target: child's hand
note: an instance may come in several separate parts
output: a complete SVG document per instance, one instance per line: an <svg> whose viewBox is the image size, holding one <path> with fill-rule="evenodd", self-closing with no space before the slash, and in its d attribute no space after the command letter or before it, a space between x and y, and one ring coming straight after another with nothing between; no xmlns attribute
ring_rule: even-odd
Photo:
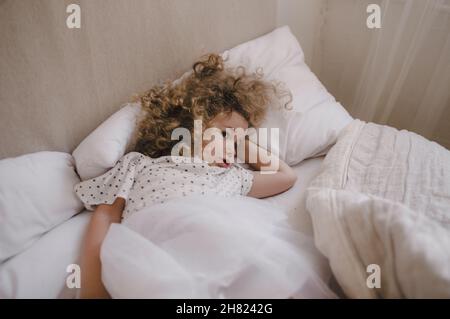
<svg viewBox="0 0 450 319"><path fill-rule="evenodd" d="M269 197L284 192L293 186L297 179L295 172L283 161L273 154L250 141L246 139L245 144L246 155L245 161L253 168L260 172L253 172L254 176L252 188L247 195L258 198Z"/></svg>

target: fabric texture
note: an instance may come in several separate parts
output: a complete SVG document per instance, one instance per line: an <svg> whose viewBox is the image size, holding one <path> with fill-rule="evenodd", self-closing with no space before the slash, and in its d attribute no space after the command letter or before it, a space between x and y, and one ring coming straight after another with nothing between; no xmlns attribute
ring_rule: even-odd
<svg viewBox="0 0 450 319"><path fill-rule="evenodd" d="M16 255L0 265L0 299L42 298L46 299L67 298L76 298L79 288L69 288L66 281L73 272L73 269L67 270L69 265L75 264L80 265L80 259L82 244L92 213L84 211L55 227L43 235L34 243L24 251Z"/></svg>
<svg viewBox="0 0 450 319"><path fill-rule="evenodd" d="M69 264L78 264L82 240L90 220L91 212L86 211L75 216L46 233L27 249L0 265L0 298L75 298L79 289L66 287L66 280L70 274L66 270ZM296 185L285 193L262 200L270 202L287 212L289 225L295 230L311 238L313 234L311 219L306 210L305 203L306 187L319 171L323 158L315 158L303 162L294 168L298 178ZM312 256L310 259L313 269L323 282L328 283L331 276L331 270L321 253L315 247L310 247L309 252ZM306 296L313 298L320 298L323 294L323 290L313 283L302 287L294 297L299 298ZM305 249L303 245L297 249Z"/></svg>
<svg viewBox="0 0 450 319"><path fill-rule="evenodd" d="M400 131L390 127L355 120L341 134L336 145L332 148L325 158L322 171L311 184L307 192L307 208L312 217L317 247L329 258L333 272L346 294L353 298L381 297L386 298L450 298L450 182L450 152L438 144L430 141L412 132ZM369 287L367 280L370 274L366 269L372 264L380 267L380 287L376 289Z"/></svg>
<svg viewBox="0 0 450 319"><path fill-rule="evenodd" d="M312 238L304 235L292 229L287 222L285 212L267 203L253 198L210 196L191 196L144 208L131 216L121 224L113 224L107 234L101 250L102 272L103 282L113 298L287 298L292 296L318 298L335 298L319 274L327 264L326 260L315 251Z"/></svg>
<svg viewBox="0 0 450 319"><path fill-rule="evenodd" d="M74 169L74 160L70 154L58 152L39 152L12 158L5 159L0 161L0 263L28 248L45 233L81 211L83 206L74 193L73 188L75 184L81 182Z"/></svg>
<svg viewBox="0 0 450 319"><path fill-rule="evenodd" d="M252 186L253 174L249 171L235 164L228 168L223 168L209 165L205 161L194 162L191 158L179 156L165 156L157 158L151 158L137 152L130 152L121 159L113 169L101 176L78 183L74 188L78 197L85 205L86 209L93 210L95 205L102 204L112 204L117 197L123 197L126 201L123 216L124 220L143 207L165 202L174 198L183 197L194 194L198 195L215 194L227 197L231 196L246 195Z"/></svg>
<svg viewBox="0 0 450 319"><path fill-rule="evenodd" d="M122 107L107 119L83 140L72 153L75 160L77 172L82 180L90 179L97 176L101 175L114 166L119 159L132 147L134 139L136 125L140 115L141 107L140 103L128 103Z"/></svg>

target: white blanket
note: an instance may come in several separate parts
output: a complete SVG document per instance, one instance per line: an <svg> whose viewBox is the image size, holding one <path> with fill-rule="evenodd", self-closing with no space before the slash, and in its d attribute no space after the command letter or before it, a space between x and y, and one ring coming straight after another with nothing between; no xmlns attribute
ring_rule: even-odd
<svg viewBox="0 0 450 319"><path fill-rule="evenodd" d="M389 127L356 120L340 133L338 141L325 158L322 171L311 184L307 192L307 208L312 217L316 243L319 249L329 258L333 273L347 295L353 298L372 298L376 297L391 298L450 298L450 152L439 145L411 132L397 130ZM376 274L380 274L380 287L377 282Z"/></svg>
<svg viewBox="0 0 450 319"><path fill-rule="evenodd" d="M326 266L326 259L316 253L312 239L292 229L287 223L287 214L272 205L256 199L242 197L228 198L204 196L200 197L188 197L149 207L137 212L120 224L112 225L106 237L101 249L102 279L111 296L115 298L287 298L291 297L326 298L335 296L321 279L321 274L316 271Z"/></svg>

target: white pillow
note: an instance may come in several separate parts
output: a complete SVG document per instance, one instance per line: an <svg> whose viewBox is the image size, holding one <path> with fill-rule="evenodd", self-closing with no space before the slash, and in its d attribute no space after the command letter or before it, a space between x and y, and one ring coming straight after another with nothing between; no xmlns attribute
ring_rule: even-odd
<svg viewBox="0 0 450 319"><path fill-rule="evenodd" d="M112 115L84 139L73 152L72 154L75 159L77 171L82 180L86 180L103 174L109 169L114 166L119 159L124 155L132 141L132 137L136 126L136 122L141 109L140 103L129 103L124 106L118 111Z"/></svg>
<svg viewBox="0 0 450 319"><path fill-rule="evenodd" d="M270 33L237 46L223 53L227 66L244 65L249 72L253 72L262 66L264 75L267 80L282 81L291 92L293 98L290 110L271 108L260 127L279 128L279 146L272 150L290 165L296 164L307 158L321 154L336 141L337 136L341 129L351 122L352 118L347 112L326 89L311 71L304 61L304 54L297 40L287 25L274 30ZM273 141L268 141L269 145L275 146Z"/></svg>
<svg viewBox="0 0 450 319"><path fill-rule="evenodd" d="M279 150L272 140L267 142L271 149L290 165L296 164L307 158L324 154L329 146L335 142L337 135L352 119L345 109L328 92L304 62L304 54L298 42L287 25L277 29L265 35L237 46L221 54L226 60L226 66L233 66L244 65L250 73L261 67L267 79L281 81L291 90L293 97L292 110L279 110L275 108L270 109L267 118L260 126L270 128L279 128ZM82 142L73 153L79 175L84 180L103 174L109 169L124 155L130 144L131 138L135 128L136 118L140 111L140 104L130 104L114 114L101 125ZM180 78L174 81L174 84L193 71L189 70Z"/></svg>
<svg viewBox="0 0 450 319"><path fill-rule="evenodd" d="M74 185L80 181L74 170L74 160L70 154L58 152L39 152L6 159L0 161L0 263L24 250L45 233L57 225L68 219L82 210L83 206L81 202L76 196L73 190Z"/></svg>

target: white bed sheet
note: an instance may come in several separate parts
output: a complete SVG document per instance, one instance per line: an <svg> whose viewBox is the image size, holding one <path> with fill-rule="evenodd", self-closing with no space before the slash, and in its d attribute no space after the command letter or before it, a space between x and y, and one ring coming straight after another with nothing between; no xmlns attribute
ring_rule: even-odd
<svg viewBox="0 0 450 319"><path fill-rule="evenodd" d="M78 263L82 239L89 221L90 213L85 211L58 226L46 234L27 250L9 260L0 266L0 298L75 298L78 289L70 289L66 287L66 279L68 275L66 268L69 264ZM318 173L324 157L320 157L307 160L293 167L298 177L296 184L287 192L264 200L288 209L290 222L294 228L306 235L313 236L312 220L306 210L305 199L306 188L311 181ZM328 281L332 273L327 267L319 271L323 280Z"/></svg>
<svg viewBox="0 0 450 319"><path fill-rule="evenodd" d="M324 158L323 156L306 160L293 167L294 170L298 178L296 184L289 190L279 195L265 199L265 200L288 209L289 215L289 220L294 227L306 235L313 236L313 227L311 218L306 209L306 190L311 181L317 176Z"/></svg>

